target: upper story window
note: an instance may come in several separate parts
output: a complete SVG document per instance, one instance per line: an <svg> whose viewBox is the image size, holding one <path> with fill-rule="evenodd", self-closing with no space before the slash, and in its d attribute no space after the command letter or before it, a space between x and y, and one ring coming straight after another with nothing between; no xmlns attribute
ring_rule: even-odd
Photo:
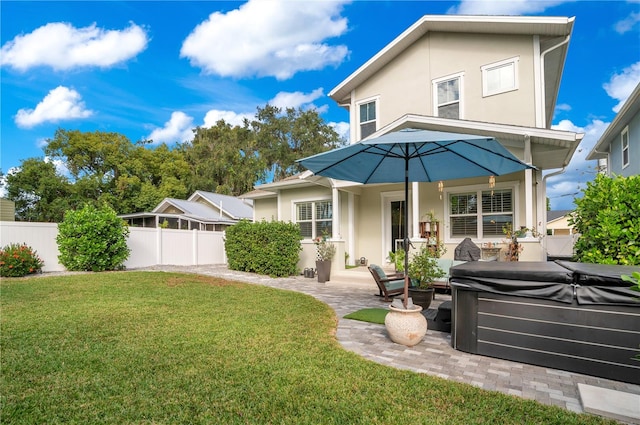
<svg viewBox="0 0 640 425"><path fill-rule="evenodd" d="M623 168L628 166L629 164L629 131L627 126L622 132L621 134L622 160L622 166Z"/></svg>
<svg viewBox="0 0 640 425"><path fill-rule="evenodd" d="M312 239L325 234L332 235L332 201L312 201L310 202L303 202L295 203L296 213L296 222L299 226L304 239Z"/></svg>
<svg viewBox="0 0 640 425"><path fill-rule="evenodd" d="M518 88L518 68L519 58L515 57L498 62L486 65L481 67L483 87L483 97L489 96L519 89Z"/></svg>
<svg viewBox="0 0 640 425"><path fill-rule="evenodd" d="M360 132L360 136L359 140L363 139L372 134L377 130L377 100L368 100L364 102L359 104L358 112L359 112L358 120Z"/></svg>
<svg viewBox="0 0 640 425"><path fill-rule="evenodd" d="M460 240L465 238L493 240L504 237L502 228L508 224L513 225L514 217L514 208L515 186L492 190L486 190L486 186L477 189L471 188L457 192L455 188L448 193L447 223L450 230L447 239L452 240Z"/></svg>
<svg viewBox="0 0 640 425"><path fill-rule="evenodd" d="M432 81L434 97L434 116L455 119L462 119L462 114L463 73L453 75L437 79Z"/></svg>

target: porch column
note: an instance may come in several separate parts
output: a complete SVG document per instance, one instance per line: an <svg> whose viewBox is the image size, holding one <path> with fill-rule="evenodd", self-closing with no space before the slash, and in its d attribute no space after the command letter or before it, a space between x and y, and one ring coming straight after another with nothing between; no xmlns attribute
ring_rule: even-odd
<svg viewBox="0 0 640 425"><path fill-rule="evenodd" d="M337 188L333 186L334 183L332 179L332 239L338 240L341 239L340 226L340 205L339 192Z"/></svg>
<svg viewBox="0 0 640 425"><path fill-rule="evenodd" d="M533 214L533 170L528 168L525 172L525 225L528 229L532 229L534 227ZM530 135L524 135L524 162L530 165L532 164Z"/></svg>
<svg viewBox="0 0 640 425"><path fill-rule="evenodd" d="M355 203L354 194L350 192L347 193L348 211L347 250L350 260L350 264L355 266L355 213L354 209L355 207Z"/></svg>
<svg viewBox="0 0 640 425"><path fill-rule="evenodd" d="M412 239L420 239L419 228L419 220L420 216L419 211L419 195L418 188L419 182L412 182L412 218L411 222L412 230Z"/></svg>

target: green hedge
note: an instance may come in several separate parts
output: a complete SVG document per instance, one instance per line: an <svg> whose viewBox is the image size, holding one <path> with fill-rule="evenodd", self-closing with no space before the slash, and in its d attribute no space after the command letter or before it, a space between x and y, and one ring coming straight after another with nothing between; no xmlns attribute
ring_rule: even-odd
<svg viewBox="0 0 640 425"><path fill-rule="evenodd" d="M82 209L75 211L68 211L65 215L63 222L58 225L59 232L56 240L60 251L59 260L69 271L92 271L96 272L110 270L124 269L123 263L128 258L130 251L127 245L126 240L129 234L129 230L124 220L118 217L115 211L107 206L99 208L87 203Z"/></svg>
<svg viewBox="0 0 640 425"><path fill-rule="evenodd" d="M299 273L297 266L300 251L302 250L300 240L302 239L299 226L292 223L262 221L257 223L246 221L241 221L226 230L225 248L228 261L228 267L233 270L252 272L277 277L291 276Z"/></svg>
<svg viewBox="0 0 640 425"><path fill-rule="evenodd" d="M624 177L620 176L610 177L598 175L593 182L588 182L582 198L574 200L577 206L574 216L570 221L577 232L581 234L575 245L576 261L591 263L631 265L640 265L640 176Z"/></svg>

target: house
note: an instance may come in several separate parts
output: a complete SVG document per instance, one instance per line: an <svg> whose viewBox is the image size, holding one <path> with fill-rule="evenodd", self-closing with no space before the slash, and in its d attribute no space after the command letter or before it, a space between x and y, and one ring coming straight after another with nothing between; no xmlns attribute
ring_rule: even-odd
<svg viewBox="0 0 640 425"><path fill-rule="evenodd" d="M253 216L253 201L240 199L230 196L204 191L196 191L186 200L166 198L151 212L136 213L120 215L120 217L126 220L130 226L143 227L165 227L175 229L185 229L190 230L195 229L209 231L221 231L243 219L251 220Z"/></svg>
<svg viewBox="0 0 640 425"><path fill-rule="evenodd" d="M285 180L260 185L245 198L254 200L254 220L281 220L299 223L304 239L299 268L312 267L315 256L313 238L327 231L339 250L333 268L339 270L344 266L342 257L352 264L364 256L371 263L384 264L403 233L401 217L404 208L408 208L410 238L414 246L435 240L443 242L447 250L446 256L452 258L456 246L468 236L479 246L491 246L504 242L503 226L511 223L514 228L525 227L546 234L546 198L544 170L564 170L584 135L550 128L575 18L553 17L427 15L420 19L335 87L328 95L350 113L350 141L355 142L406 128L424 129L496 137L512 154L537 169L497 177L492 188L485 177L434 183L412 183L407 203L404 199L403 184L362 184L325 178L306 172ZM526 234L521 260L541 260L546 255L540 239Z"/></svg>
<svg viewBox="0 0 640 425"><path fill-rule="evenodd" d="M598 160L599 170L610 176L615 175L629 176L640 175L640 84L638 84L613 120L588 155L586 160Z"/></svg>
<svg viewBox="0 0 640 425"><path fill-rule="evenodd" d="M547 235L554 236L561 236L570 235L574 234L573 226L568 223L569 219L573 210L553 210L547 212Z"/></svg>
<svg viewBox="0 0 640 425"><path fill-rule="evenodd" d="M15 221L15 203L12 201L4 198L0 198L0 221Z"/></svg>

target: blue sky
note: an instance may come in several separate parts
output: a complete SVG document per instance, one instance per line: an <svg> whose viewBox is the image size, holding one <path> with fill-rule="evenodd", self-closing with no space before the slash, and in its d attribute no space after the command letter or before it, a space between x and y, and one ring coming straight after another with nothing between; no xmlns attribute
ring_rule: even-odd
<svg viewBox="0 0 640 425"><path fill-rule="evenodd" d="M576 21L561 86L553 127L586 133L584 139L566 173L549 179L548 192L553 209L571 209L574 194L595 176L595 161L585 161L585 157L640 79L640 1L533 1L529 0L483 1L358 1L346 2L312 1L251 0L247 2L167 1L107 2L7 1L0 2L0 30L2 50L0 54L0 169L5 173L18 166L23 158L44 157L43 148L58 128L123 133L133 142L147 139L171 145L190 139L192 127L210 125L222 118L234 125L268 103L283 107L316 108L327 123L331 123L340 133L348 134L348 112L326 96L333 88L424 14L474 14L576 16Z"/></svg>

